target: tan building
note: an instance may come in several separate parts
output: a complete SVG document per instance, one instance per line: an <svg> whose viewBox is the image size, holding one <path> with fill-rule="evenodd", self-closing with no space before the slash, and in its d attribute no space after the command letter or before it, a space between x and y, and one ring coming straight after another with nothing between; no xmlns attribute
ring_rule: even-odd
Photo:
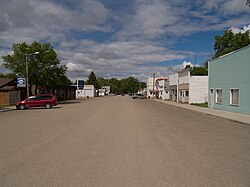
<svg viewBox="0 0 250 187"><path fill-rule="evenodd" d="M4 105L2 106L9 105L15 105L17 101L20 101L21 97L21 91L17 89L16 84L16 80L14 79L4 78L0 78L0 105Z"/></svg>

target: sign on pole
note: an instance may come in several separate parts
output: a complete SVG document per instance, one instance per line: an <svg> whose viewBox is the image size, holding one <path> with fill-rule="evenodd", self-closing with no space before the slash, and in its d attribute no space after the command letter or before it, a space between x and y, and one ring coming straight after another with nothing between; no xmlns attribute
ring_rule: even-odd
<svg viewBox="0 0 250 187"><path fill-rule="evenodd" d="M77 80L77 89L79 90L83 90L84 86L84 80Z"/></svg>
<svg viewBox="0 0 250 187"><path fill-rule="evenodd" d="M26 87L26 78L19 77L18 79L17 77L17 87L22 88Z"/></svg>

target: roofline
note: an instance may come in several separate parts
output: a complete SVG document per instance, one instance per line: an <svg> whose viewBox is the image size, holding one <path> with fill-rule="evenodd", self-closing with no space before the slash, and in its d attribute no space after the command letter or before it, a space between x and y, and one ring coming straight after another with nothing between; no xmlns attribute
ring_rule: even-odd
<svg viewBox="0 0 250 187"><path fill-rule="evenodd" d="M4 86L12 81L16 80L15 79L5 78L1 78L3 79L7 80L6 81L4 84L0 85L0 88L4 87Z"/></svg>
<svg viewBox="0 0 250 187"><path fill-rule="evenodd" d="M213 62L214 61L225 57L233 54L246 49L249 48L250 48L250 45L244 47L233 51L223 55L211 60L209 60L209 62Z"/></svg>

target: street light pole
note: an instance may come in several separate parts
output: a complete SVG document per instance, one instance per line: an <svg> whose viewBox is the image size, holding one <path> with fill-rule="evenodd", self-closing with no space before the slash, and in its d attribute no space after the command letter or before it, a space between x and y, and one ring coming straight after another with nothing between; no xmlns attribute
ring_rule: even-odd
<svg viewBox="0 0 250 187"><path fill-rule="evenodd" d="M26 72L26 92L28 98L29 96L29 80L28 76L29 78L28 73L28 56L33 55L39 54L39 52L33 52L35 53L27 54L26 52L25 56L25 60Z"/></svg>
<svg viewBox="0 0 250 187"><path fill-rule="evenodd" d="M27 58L27 54L25 54L25 58L26 72L26 89L27 99L29 96L29 90L28 85L29 87L28 78L28 65Z"/></svg>

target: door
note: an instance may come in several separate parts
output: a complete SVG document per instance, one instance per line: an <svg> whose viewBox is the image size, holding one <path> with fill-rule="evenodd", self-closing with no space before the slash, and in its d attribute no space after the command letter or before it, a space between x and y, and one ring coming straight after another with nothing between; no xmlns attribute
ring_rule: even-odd
<svg viewBox="0 0 250 187"><path fill-rule="evenodd" d="M214 108L214 89L210 89L210 104L209 108Z"/></svg>

